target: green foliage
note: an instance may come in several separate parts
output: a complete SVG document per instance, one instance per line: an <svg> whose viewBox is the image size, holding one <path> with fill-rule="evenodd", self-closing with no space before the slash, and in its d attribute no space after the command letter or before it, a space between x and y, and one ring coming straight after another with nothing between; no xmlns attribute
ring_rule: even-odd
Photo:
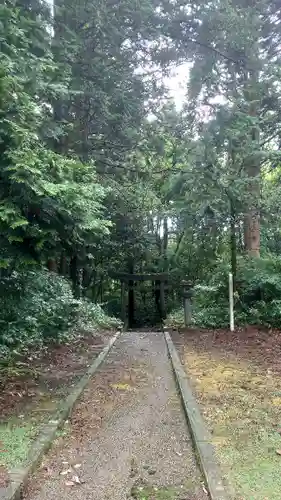
<svg viewBox="0 0 281 500"><path fill-rule="evenodd" d="M79 316L79 320L78 324L79 328L87 327L87 329L94 328L110 329L119 327L120 329L123 323L118 319L112 316L108 316L101 306L98 304L94 304L87 300L78 300Z"/></svg>
<svg viewBox="0 0 281 500"><path fill-rule="evenodd" d="M0 190L1 197L0 210L0 220L2 267L13 264L15 258L18 266L20 260L25 264L53 256L63 248L68 252L70 246L90 245L96 236L107 232L110 223L102 218L103 207L101 203L107 191L97 181L93 162L83 163L73 154L73 158L58 153L50 148L50 136L45 140L45 131L49 126L54 101L61 99L68 93L67 86L68 65L58 74L58 64L54 59L51 49L50 28L50 19L48 9L44 4L34 2L30 8L25 9L25 4L8 2L0 6L0 21L3 25L5 36L0 74L0 113L1 117L0 140L1 177ZM40 10L40 17L36 11L36 7ZM60 137L64 134L62 127Z"/></svg>
<svg viewBox="0 0 281 500"><path fill-rule="evenodd" d="M7 312L2 314L3 335L2 346L5 351L54 339L61 340L78 321L111 324L99 307L81 300L81 296L106 304L109 311L120 311L120 285L110 277L115 270L135 273L168 271L175 283L186 277L196 282L195 313L198 324L215 326L228 324L227 277L230 263L237 280L236 308L239 321L278 324L280 295L277 266L272 257L255 265L240 258L245 252L259 254L259 239L261 234L261 251L281 252L279 211L280 101L280 56L276 48L281 39L279 7L275 1L268 4L262 0L252 3L229 0L214 2L190 2L188 9L183 9L181 1L146 0L142 2L122 0L115 4L110 1L56 0L51 14L49 4L36 0L6 0L0 7L1 42L0 77L0 293ZM188 99L180 112L166 98L161 76L169 74L169 63L192 61L187 91ZM146 300L145 290L135 288L136 317L146 322L157 316L154 300ZM179 304L179 289L167 300L168 309ZM50 277L37 269L47 267L54 272ZM16 297L19 297L20 318L16 310ZM37 282L42 274L42 290ZM38 292L33 301L33 288ZM72 281L73 297L68 280ZM261 212L261 231L258 221Z"/></svg>
<svg viewBox="0 0 281 500"><path fill-rule="evenodd" d="M26 461L32 440L37 431L36 427L29 423L25 425L21 424L22 425L4 424L0 424L0 438L1 446L3 450L8 450L4 453L4 457L1 458L5 464L11 468L16 468L14 467L20 466Z"/></svg>
<svg viewBox="0 0 281 500"><path fill-rule="evenodd" d="M29 271L21 273L15 271L9 277L1 279L1 302L3 306L1 310L1 349L4 354L8 353L8 349L17 351L35 346L39 346L46 342L53 340L57 341L77 322L78 305L73 297L69 283L65 280L45 271Z"/></svg>
<svg viewBox="0 0 281 500"><path fill-rule="evenodd" d="M281 263L281 258L270 255L258 260L244 259L240 259L238 263L237 284L237 290L235 294L235 323L240 326L246 324L269 326L281 328L281 283L280 279ZM205 285L198 285L194 287L193 308L193 323L200 327L212 328L229 327L228 276L229 269L227 265L220 263L212 274L207 279ZM168 324L178 327L184 326L184 318L183 309L179 308L170 315L168 319Z"/></svg>
<svg viewBox="0 0 281 500"><path fill-rule="evenodd" d="M115 319L107 317L99 305L95 305L85 300L78 300L74 298L70 282L64 278L43 270L32 270L23 272L13 272L9 277L3 278L0 283L1 302L0 321L1 328L0 341L0 352L2 357L16 358L18 354L26 354L30 348L40 347L44 344L52 342L59 343L68 339L84 326L95 328L112 328L121 324Z"/></svg>

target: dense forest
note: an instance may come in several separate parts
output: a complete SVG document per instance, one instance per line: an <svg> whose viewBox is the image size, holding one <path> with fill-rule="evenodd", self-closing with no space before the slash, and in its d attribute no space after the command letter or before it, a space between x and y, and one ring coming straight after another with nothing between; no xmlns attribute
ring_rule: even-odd
<svg viewBox="0 0 281 500"><path fill-rule="evenodd" d="M170 278L166 290L168 321L180 324L183 320L180 280L191 280L194 287L193 321L199 326L220 327L228 324L228 272L232 271L234 279L236 319L239 324L281 325L281 162L281 8L278 0L228 0L183 2L179 0L91 0L56 0L51 4L38 0L3 0L0 7L1 52L0 67L0 155L1 161L0 252L0 353L4 360L46 342L64 340L84 323L109 326L121 315L121 284L113 273L168 273ZM135 322L140 325L158 320L150 282L140 282L134 288ZM189 67L185 101L178 110L165 85L173 69L183 64Z"/></svg>

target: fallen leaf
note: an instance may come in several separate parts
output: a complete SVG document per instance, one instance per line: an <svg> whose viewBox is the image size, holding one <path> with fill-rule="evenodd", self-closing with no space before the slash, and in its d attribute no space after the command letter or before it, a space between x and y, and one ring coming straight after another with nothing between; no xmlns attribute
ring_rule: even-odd
<svg viewBox="0 0 281 500"><path fill-rule="evenodd" d="M113 389L126 390L130 390L132 389L130 385L125 383L118 383L116 384L112 384L111 387L115 388Z"/></svg>
<svg viewBox="0 0 281 500"><path fill-rule="evenodd" d="M72 476L72 481L77 484L81 484L81 482L78 476L77 475L73 475L75 476Z"/></svg>
<svg viewBox="0 0 281 500"><path fill-rule="evenodd" d="M281 406L281 397L276 397L272 399L272 404L275 406Z"/></svg>
<svg viewBox="0 0 281 500"><path fill-rule="evenodd" d="M202 488L205 494L208 494L208 492L204 484L202 484Z"/></svg>
<svg viewBox="0 0 281 500"><path fill-rule="evenodd" d="M75 483L72 481L68 481L70 480L66 481L65 480L65 485L68 486L75 486Z"/></svg>

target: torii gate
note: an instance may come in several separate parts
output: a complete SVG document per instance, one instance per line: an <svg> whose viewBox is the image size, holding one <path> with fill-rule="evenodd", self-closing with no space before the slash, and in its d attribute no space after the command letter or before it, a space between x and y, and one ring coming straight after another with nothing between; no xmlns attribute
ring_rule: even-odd
<svg viewBox="0 0 281 500"><path fill-rule="evenodd" d="M155 291L155 299L156 303L159 308L160 316L161 320L165 319L166 315L165 290L168 286L166 284L169 278L169 274L167 273L139 274L121 273L111 273L111 277L121 281L121 317L122 321L126 322L126 307L128 303L128 322L129 326L133 326L134 316L134 283L140 281L150 281L155 283L154 289Z"/></svg>

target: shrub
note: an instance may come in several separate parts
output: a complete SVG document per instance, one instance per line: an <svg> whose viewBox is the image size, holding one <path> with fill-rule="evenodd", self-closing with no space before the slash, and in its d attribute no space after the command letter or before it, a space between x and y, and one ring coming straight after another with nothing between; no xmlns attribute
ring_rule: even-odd
<svg viewBox="0 0 281 500"><path fill-rule="evenodd" d="M241 258L238 262L237 273L237 291L235 295L235 320L237 325L251 324L277 327L281 327L281 258L274 256L268 256L258 259ZM220 262L217 266L212 275L207 278L206 283L195 286L194 290L193 305L193 321L197 326L211 328L227 327L229 323L228 280L229 267L224 263ZM184 325L184 320L183 308L181 308L168 316L168 324Z"/></svg>
<svg viewBox="0 0 281 500"><path fill-rule="evenodd" d="M58 343L68 339L74 330L86 324L108 328L119 325L116 319L107 317L100 306L92 304L87 301L74 299L70 283L64 278L44 270L34 270L36 271L14 272L8 277L2 278L0 282L0 298L1 302L0 317L0 355L2 359L17 353L25 354L32 347L39 347L46 343L54 342Z"/></svg>
<svg viewBox="0 0 281 500"><path fill-rule="evenodd" d="M78 327L81 328L88 327L86 328L93 327L91 328L99 327L105 329L117 328L122 326L122 322L117 318L108 316L99 304L94 304L87 300L78 301L79 305L79 318Z"/></svg>

